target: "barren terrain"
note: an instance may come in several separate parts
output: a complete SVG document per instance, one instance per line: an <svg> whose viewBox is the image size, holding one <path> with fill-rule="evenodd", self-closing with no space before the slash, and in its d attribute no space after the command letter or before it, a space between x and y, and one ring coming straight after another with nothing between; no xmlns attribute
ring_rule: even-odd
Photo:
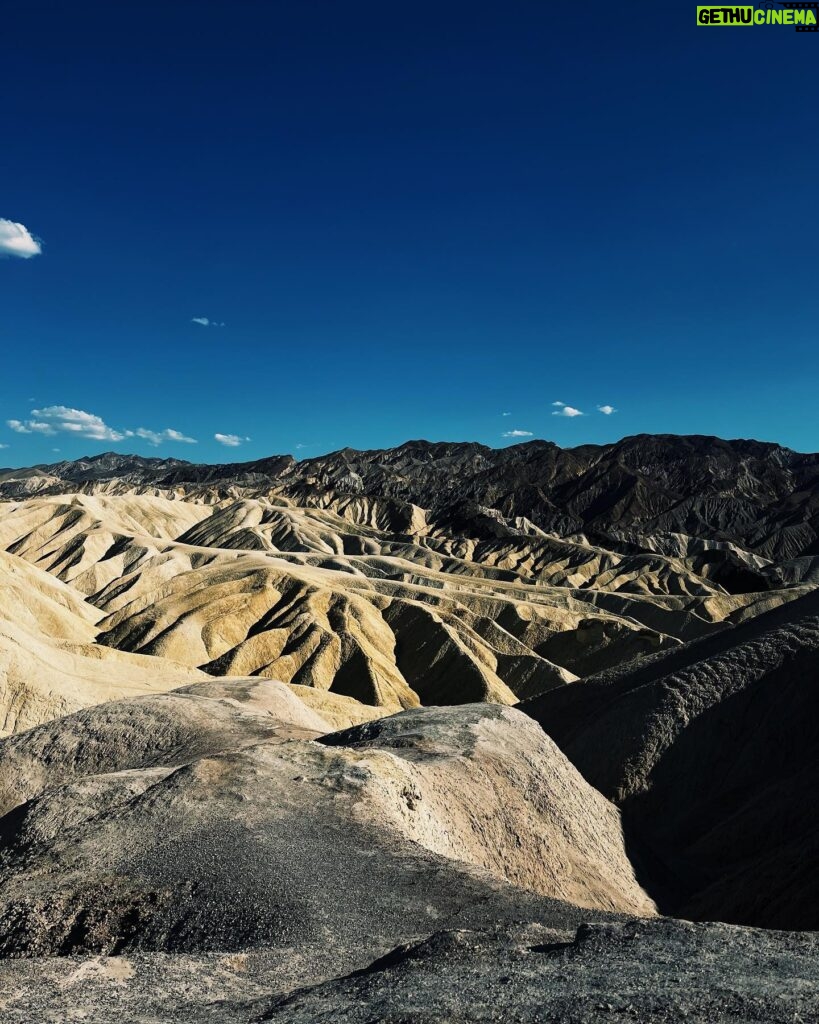
<svg viewBox="0 0 819 1024"><path fill-rule="evenodd" d="M562 450L541 441L496 451L477 445L410 443L397 449L219 466L109 455L21 470L0 470L0 927L0 1004L7 1020L104 1020L114 999L136 1021L487 1020L498 987L499 1020L592 1021L616 1011L636 1020L810 1020L817 1011L817 913L815 804L819 646L819 458L756 442L641 436L609 446ZM695 985L692 957L708 966Z"/></svg>

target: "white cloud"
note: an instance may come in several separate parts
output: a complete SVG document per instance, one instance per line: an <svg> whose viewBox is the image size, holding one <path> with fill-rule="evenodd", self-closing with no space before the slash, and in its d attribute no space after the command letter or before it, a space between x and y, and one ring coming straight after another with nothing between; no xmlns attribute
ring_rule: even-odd
<svg viewBox="0 0 819 1024"><path fill-rule="evenodd" d="M58 405L32 410L32 416L47 420L52 427L52 431L42 431L53 433L55 429L61 431L74 434L94 440L119 441L128 436L132 436L131 432L116 430L110 427L98 416L79 409Z"/></svg>
<svg viewBox="0 0 819 1024"><path fill-rule="evenodd" d="M0 218L0 256L12 256L27 259L40 254L42 250L40 242L34 238L24 225L4 218Z"/></svg>
<svg viewBox="0 0 819 1024"><path fill-rule="evenodd" d="M0 449L5 449L9 448L9 445L4 443L0 443Z"/></svg>
<svg viewBox="0 0 819 1024"><path fill-rule="evenodd" d="M500 414L504 417L512 416L511 415L511 413L509 412L503 412Z"/></svg>
<svg viewBox="0 0 819 1024"><path fill-rule="evenodd" d="M136 437L146 440L155 446L164 442L197 443L196 439L187 436L172 428L156 431L141 427L134 430L114 428L105 423L101 417L83 410L61 405L56 405L32 410L31 419L23 420L11 419L6 421L8 426L17 433L28 434L36 433L52 436L58 433L64 433L93 440L117 442Z"/></svg>
<svg viewBox="0 0 819 1024"><path fill-rule="evenodd" d="M132 433L142 439L147 440L149 444L156 447L162 443L168 441L192 444L198 443L196 439L187 436L176 430L171 428L167 428L158 432L141 427Z"/></svg>
<svg viewBox="0 0 819 1024"><path fill-rule="evenodd" d="M552 401L552 406L559 407L564 407L565 403L561 401L554 401L553 403Z"/></svg>
<svg viewBox="0 0 819 1024"><path fill-rule="evenodd" d="M214 438L217 442L225 446L232 447L238 447L244 442L252 440L248 437L243 437L238 435L232 434L215 433Z"/></svg>
<svg viewBox="0 0 819 1024"><path fill-rule="evenodd" d="M618 411L612 406L610 405L601 405L597 407L600 412L608 416Z"/></svg>
<svg viewBox="0 0 819 1024"><path fill-rule="evenodd" d="M580 410L562 403L552 403L555 404L560 404L561 407L553 412L551 415L572 418L582 416L585 414Z"/></svg>
<svg viewBox="0 0 819 1024"><path fill-rule="evenodd" d="M5 422L13 431L23 434L37 433L51 435L56 432L53 426L49 423L32 420L21 421L16 419L10 419Z"/></svg>
<svg viewBox="0 0 819 1024"><path fill-rule="evenodd" d="M516 429L514 430L507 431L500 435L504 438L508 438L529 437L533 436L532 432L521 430Z"/></svg>
<svg viewBox="0 0 819 1024"><path fill-rule="evenodd" d="M190 322L206 327L224 327L226 323L213 321L206 317L193 317Z"/></svg>

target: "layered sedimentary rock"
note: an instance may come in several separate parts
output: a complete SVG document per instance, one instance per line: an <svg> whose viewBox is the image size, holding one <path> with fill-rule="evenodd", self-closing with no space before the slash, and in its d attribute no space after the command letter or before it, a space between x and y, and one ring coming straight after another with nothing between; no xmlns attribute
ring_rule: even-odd
<svg viewBox="0 0 819 1024"><path fill-rule="evenodd" d="M807 593L819 577L812 545L814 458L752 443L696 438L632 438L614 446L564 451L540 442L497 452L474 445L409 444L385 452L341 452L300 463L282 456L250 464L211 467L111 455L0 474L0 492L13 499L0 506L0 548L68 585L87 623L83 640L99 659L102 648L155 657L216 676L259 675L334 693L382 710L482 700L512 704L567 682L713 632ZM19 683L11 681L2 702L6 732L93 701L92 684L65 701L31 699L20 714Z"/></svg>

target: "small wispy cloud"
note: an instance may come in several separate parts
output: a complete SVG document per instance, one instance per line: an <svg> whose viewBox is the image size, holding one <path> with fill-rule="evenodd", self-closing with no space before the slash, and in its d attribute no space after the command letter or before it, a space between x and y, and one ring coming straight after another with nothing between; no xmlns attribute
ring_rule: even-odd
<svg viewBox="0 0 819 1024"><path fill-rule="evenodd" d="M165 442L174 442L190 444L194 444L198 443L196 439L187 436L176 430L171 428L167 428L161 431L153 431L146 428L139 428L132 432L134 436L147 440L149 444L156 447ZM128 436L131 436L131 432L128 432Z"/></svg>
<svg viewBox="0 0 819 1024"><path fill-rule="evenodd" d="M9 445L4 443L0 443L0 449L8 449L9 447Z"/></svg>
<svg viewBox="0 0 819 1024"><path fill-rule="evenodd" d="M553 411L552 415L570 418L579 417L585 414L580 410L564 403L560 402L554 402L553 405L560 407Z"/></svg>
<svg viewBox="0 0 819 1024"><path fill-rule="evenodd" d="M243 443L252 440L248 437L244 437L233 434L217 433L214 434L214 439L219 443L228 447L238 447Z"/></svg>
<svg viewBox="0 0 819 1024"><path fill-rule="evenodd" d="M611 415L617 412L617 409L610 405L599 405L597 407L598 411L607 416Z"/></svg>
<svg viewBox="0 0 819 1024"><path fill-rule="evenodd" d="M507 417L511 416L511 413L509 412L502 412L501 415L503 417Z"/></svg>
<svg viewBox="0 0 819 1024"><path fill-rule="evenodd" d="M561 401L554 401L553 403L552 401L552 406L558 407L562 407L565 406L565 403Z"/></svg>
<svg viewBox="0 0 819 1024"><path fill-rule="evenodd" d="M514 438L529 437L533 436L533 433L528 431L516 429L514 430L507 431L500 435L504 438Z"/></svg>
<svg viewBox="0 0 819 1024"><path fill-rule="evenodd" d="M40 241L36 239L24 225L4 218L0 218L0 256L7 256L25 259L41 254L42 250Z"/></svg>
<svg viewBox="0 0 819 1024"><path fill-rule="evenodd" d="M112 428L98 415L79 409L62 405L55 405L31 410L31 418L25 420L11 419L5 421L11 430L21 434L38 434L48 436L63 433L92 440L116 442L135 437L148 441L151 445L156 446L164 442L174 442L190 444L197 443L196 439L187 436L172 428L156 431L141 427L134 429Z"/></svg>
<svg viewBox="0 0 819 1024"><path fill-rule="evenodd" d="M190 322L206 327L224 327L226 323L214 321L206 317L193 317Z"/></svg>

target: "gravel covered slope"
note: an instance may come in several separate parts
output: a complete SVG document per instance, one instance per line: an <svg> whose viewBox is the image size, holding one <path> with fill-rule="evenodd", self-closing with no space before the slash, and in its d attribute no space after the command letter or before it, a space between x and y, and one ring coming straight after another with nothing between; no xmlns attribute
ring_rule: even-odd
<svg viewBox="0 0 819 1024"><path fill-rule="evenodd" d="M31 956L80 953L241 951L271 945L288 957L338 967L363 958L455 919L476 924L534 916L562 922L578 920L581 906L605 913L655 914L654 905L635 881L616 808L594 791L532 720L517 711L495 705L421 709L393 716L379 731L360 726L318 744L320 720L280 682L241 680L233 684L195 686L184 692L113 703L82 711L0 743L0 785L6 814L0 819L0 955Z"/></svg>
<svg viewBox="0 0 819 1024"><path fill-rule="evenodd" d="M0 1006L9 1024L28 1024L33 1021L75 1024L108 1024L115 1019L137 1024L414 1024L607 1024L623 1021L638 1024L812 1024L819 1013L819 940L816 935L761 931L722 925L695 925L675 920L584 923L579 929L555 929L534 918L521 918L516 924L488 924L482 929L457 921L414 942L399 946L353 972L299 986L279 951L257 950L239 954L130 954L123 956L0 962Z"/></svg>

